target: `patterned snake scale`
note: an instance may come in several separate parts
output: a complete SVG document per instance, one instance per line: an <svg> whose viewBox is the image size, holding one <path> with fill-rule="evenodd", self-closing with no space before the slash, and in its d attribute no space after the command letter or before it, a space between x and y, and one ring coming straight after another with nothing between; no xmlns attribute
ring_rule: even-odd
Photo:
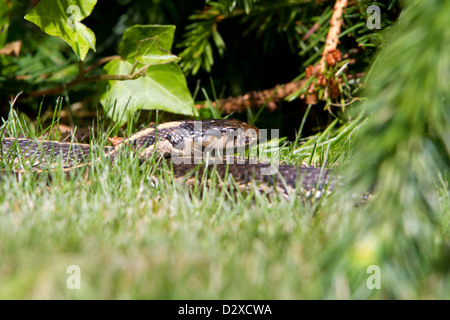
<svg viewBox="0 0 450 320"><path fill-rule="evenodd" d="M256 127L234 119L220 119L199 121L189 120L168 122L146 128L130 136L114 147L104 147L105 157L111 159L113 164L119 154L135 153L143 160L153 157L155 153L161 157L165 158L176 179L192 179L193 174L198 168L199 172L195 177L203 177L206 169L208 174L215 171L221 179L231 175L240 189L248 188L252 185L256 185L259 190L265 192L279 191L286 194L299 189L303 195L319 197L324 190L331 191L336 183L329 169L316 168L282 164L277 166L266 163L258 163L253 159L245 159L232 155L238 151L243 151L257 142L260 130ZM1 176L12 172L18 174L29 172L50 172L56 167L62 166L64 171L68 172L89 165L89 157L91 153L91 146L87 144L71 143L43 140L16 138L1 138L0 161L3 167Z"/></svg>

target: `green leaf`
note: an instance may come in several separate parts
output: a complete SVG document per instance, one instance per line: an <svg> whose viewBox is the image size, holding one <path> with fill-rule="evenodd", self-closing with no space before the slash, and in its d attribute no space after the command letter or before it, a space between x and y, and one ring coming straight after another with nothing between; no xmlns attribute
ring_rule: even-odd
<svg viewBox="0 0 450 320"><path fill-rule="evenodd" d="M49 35L59 37L71 46L72 50L77 54L79 60L84 60L90 48L95 51L96 38L94 32L79 22L90 15L97 1L95 0L41 0L25 17L25 19L37 25L43 31Z"/></svg>
<svg viewBox="0 0 450 320"><path fill-rule="evenodd" d="M175 25L135 25L126 30L123 36L122 42L119 45L119 55L125 60L135 56L139 55L138 50L139 42L145 39L152 38L158 35L159 39L159 44L161 48L169 52L170 52L172 46L174 35L175 29Z"/></svg>
<svg viewBox="0 0 450 320"><path fill-rule="evenodd" d="M9 16L12 9L12 4L6 1L0 0L0 48L2 48L6 43L6 41L8 33L8 29L10 24L10 20Z"/></svg>
<svg viewBox="0 0 450 320"><path fill-rule="evenodd" d="M138 56L135 56L135 59L139 62L144 64L153 65L164 64L180 60L180 58L166 50L161 47L159 41L159 36L154 36L156 37L145 39L140 41L138 47Z"/></svg>
<svg viewBox="0 0 450 320"><path fill-rule="evenodd" d="M126 123L128 115L139 109L151 110L158 109L178 114L193 115L195 112L193 99L188 89L184 75L178 65L174 63L170 63L162 65L156 65L149 68L146 77L141 77L135 80L115 81L108 81L106 85L102 88L103 92L100 101L109 116L115 121L121 124ZM104 72L110 75L128 75L132 69L133 63L133 58L126 61L122 60L114 60L105 65Z"/></svg>

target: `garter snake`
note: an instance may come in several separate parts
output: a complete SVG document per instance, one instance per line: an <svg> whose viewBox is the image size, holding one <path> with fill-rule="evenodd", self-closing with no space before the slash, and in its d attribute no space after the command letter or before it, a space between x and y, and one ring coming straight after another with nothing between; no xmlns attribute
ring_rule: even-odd
<svg viewBox="0 0 450 320"><path fill-rule="evenodd" d="M319 194L325 189L331 189L335 183L330 170L326 169L281 164L276 166L268 163L258 163L251 159L245 159L234 156L237 151L241 152L257 142L260 130L256 127L234 119L220 119L199 121L189 120L168 122L151 126L136 133L125 139L114 147L104 147L104 158L108 158L114 163L120 154L135 153L143 160L149 159L156 154L166 159L176 178L186 178L198 167L199 177L213 170L222 178L230 174L238 186L246 188L251 184L255 183L260 190L267 188L280 190L285 193L300 188L308 195ZM79 168L89 166L93 160L89 160L91 148L90 144L70 143L46 140L15 138L1 138L0 160L3 164L2 175L12 171L17 174L22 174L29 171L41 173L50 172L57 166L62 166L63 171L70 172ZM5 163L9 164L6 170Z"/></svg>

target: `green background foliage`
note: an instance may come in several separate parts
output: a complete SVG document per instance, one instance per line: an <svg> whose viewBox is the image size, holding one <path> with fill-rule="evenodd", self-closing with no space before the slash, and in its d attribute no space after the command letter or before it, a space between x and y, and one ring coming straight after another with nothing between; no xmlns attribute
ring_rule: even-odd
<svg viewBox="0 0 450 320"><path fill-rule="evenodd" d="M244 94L251 91L268 89L304 76L305 67L318 61L324 44L324 38L328 30L327 22L331 16L333 2L314 4L304 0L292 1L191 1L187 3L179 0L167 2L136 0L138 1L118 1L98 2L91 14L81 22L92 30L100 41L96 46L97 52L91 51L84 60L84 65L89 66L104 57L119 54L122 58L126 55L133 56L138 45L128 42L124 34L131 27L138 25L177 25L172 53L182 58L179 64L186 73L188 89L196 100L204 100L208 97L213 99ZM30 1L18 0L10 4L9 20L14 24L13 30L7 31L9 40L24 39L21 57L3 57L0 86L4 99L0 109L0 114L4 116L9 112L8 100L19 92L24 91L19 100L24 106L20 109L33 119L39 110L52 112L55 107L54 95L46 93L44 99L29 98L26 93L44 91L53 87L68 84L77 74L76 57L56 39L51 39L31 27L22 17L33 9ZM345 29L341 38L340 50L344 54L359 46L364 49L350 56L355 63L347 72L357 74L365 70L376 48L384 41L378 30L368 30L365 26L367 15L365 10L371 1L360 1L348 8L345 17ZM279 112L272 116L263 111L263 117L259 117L260 125L269 128L282 128L282 134L294 139L296 134L292 129L300 126L306 107L302 100L296 99L288 103L279 102ZM82 101L84 109L102 112L103 108L99 104L99 90L93 83L81 83L64 92L65 101L63 111L71 104ZM333 121L334 117L320 104L308 115L311 119L302 127L306 134L315 133ZM382 9L381 28L389 26L399 13L399 6L394 0L387 5L378 2ZM352 100L352 91L358 88L358 82L351 80L344 87L346 103ZM94 76L102 73L102 65L90 71ZM138 35L138 41L156 34ZM184 115L192 114L192 108L184 108ZM339 115L339 109L331 108L333 114ZM321 26L314 32L309 32L317 24ZM210 117L210 113L202 111L203 116ZM234 115L245 120L246 115ZM168 120L174 116L167 114Z"/></svg>

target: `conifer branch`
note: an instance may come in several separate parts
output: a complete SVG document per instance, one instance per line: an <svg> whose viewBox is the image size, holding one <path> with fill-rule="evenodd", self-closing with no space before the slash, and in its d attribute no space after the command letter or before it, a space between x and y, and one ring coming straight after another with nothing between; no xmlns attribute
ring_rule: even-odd
<svg viewBox="0 0 450 320"><path fill-rule="evenodd" d="M345 10L347 6L348 0L337 0L333 9L333 13L332 17L330 21L330 28L327 36L324 50L322 54L322 57L320 61L320 72L324 73L326 65L327 56L328 54L336 51L338 43L338 39L343 21L342 17Z"/></svg>
<svg viewBox="0 0 450 320"><path fill-rule="evenodd" d="M306 80L299 80L301 81L290 82L282 85L278 85L273 88L261 91L254 91L235 97L231 97L214 102L212 102L212 106L228 114L233 112L237 112L239 113L249 108L259 108L265 105L269 110L274 111L277 107L276 103L283 100L290 95L301 89L306 84ZM196 110L207 107L203 104L196 104Z"/></svg>

